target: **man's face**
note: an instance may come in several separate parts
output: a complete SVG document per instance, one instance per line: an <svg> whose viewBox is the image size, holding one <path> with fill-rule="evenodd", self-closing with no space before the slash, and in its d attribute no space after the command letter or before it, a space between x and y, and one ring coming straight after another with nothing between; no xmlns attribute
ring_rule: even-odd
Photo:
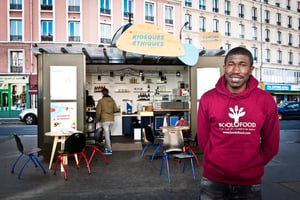
<svg viewBox="0 0 300 200"><path fill-rule="evenodd" d="M223 67L225 73L225 77L227 81L226 87L228 91L235 94L240 93L246 90L247 82L252 72L254 67L250 65L250 59L248 56L242 55L230 55L227 59L227 61Z"/></svg>

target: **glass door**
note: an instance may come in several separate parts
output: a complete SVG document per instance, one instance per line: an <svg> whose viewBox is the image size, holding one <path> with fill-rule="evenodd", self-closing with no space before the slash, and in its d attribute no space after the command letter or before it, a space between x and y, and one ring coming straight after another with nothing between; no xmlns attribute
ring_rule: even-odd
<svg viewBox="0 0 300 200"><path fill-rule="evenodd" d="M9 96L8 92L9 94L8 90L0 90L0 111L6 111L10 110L10 100Z"/></svg>

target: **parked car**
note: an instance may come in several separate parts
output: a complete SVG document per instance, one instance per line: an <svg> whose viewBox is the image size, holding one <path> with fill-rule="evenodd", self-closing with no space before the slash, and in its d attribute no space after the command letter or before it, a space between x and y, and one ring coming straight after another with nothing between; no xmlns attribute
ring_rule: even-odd
<svg viewBox="0 0 300 200"><path fill-rule="evenodd" d="M300 118L300 102L282 102L284 103L278 104L278 110L279 118L280 120L285 119Z"/></svg>
<svg viewBox="0 0 300 200"><path fill-rule="evenodd" d="M37 123L38 118L37 115L37 110L36 108L33 108L29 109L24 109L19 115L19 120L24 122L28 125L38 124Z"/></svg>

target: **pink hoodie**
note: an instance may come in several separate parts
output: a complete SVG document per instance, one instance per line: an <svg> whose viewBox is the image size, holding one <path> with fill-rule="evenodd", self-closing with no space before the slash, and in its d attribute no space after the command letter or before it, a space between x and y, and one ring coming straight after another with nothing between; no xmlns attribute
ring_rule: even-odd
<svg viewBox="0 0 300 200"><path fill-rule="evenodd" d="M225 87L226 83L226 79L223 75L217 83L215 88L205 93L202 97L199 102L197 121L198 143L201 149L204 153L203 164L203 176L213 181L230 184L243 185L248 185L259 184L264 173L264 166L279 152L279 121L278 117L277 106L273 98L269 93L258 88L258 81L251 75L249 79L246 91L238 94L230 94Z"/></svg>

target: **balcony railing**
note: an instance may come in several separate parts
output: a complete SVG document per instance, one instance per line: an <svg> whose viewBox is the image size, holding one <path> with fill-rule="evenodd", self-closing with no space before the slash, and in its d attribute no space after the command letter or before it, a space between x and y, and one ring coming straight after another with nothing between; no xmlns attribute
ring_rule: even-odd
<svg viewBox="0 0 300 200"><path fill-rule="evenodd" d="M229 32L225 32L225 36L230 36L232 34Z"/></svg>
<svg viewBox="0 0 300 200"><path fill-rule="evenodd" d="M278 2L274 4L278 7L280 7L280 3L279 4Z"/></svg>
<svg viewBox="0 0 300 200"><path fill-rule="evenodd" d="M292 24L288 24L288 28L292 28Z"/></svg>
<svg viewBox="0 0 300 200"><path fill-rule="evenodd" d="M269 25L270 20L269 19L265 19L265 23L268 23Z"/></svg>
<svg viewBox="0 0 300 200"><path fill-rule="evenodd" d="M80 42L80 36L69 36L69 41L72 42Z"/></svg>
<svg viewBox="0 0 300 200"><path fill-rule="evenodd" d="M229 10L225 10L225 15L230 15L230 11Z"/></svg>
<svg viewBox="0 0 300 200"><path fill-rule="evenodd" d="M185 6L188 7L192 7L192 2L185 2Z"/></svg>
<svg viewBox="0 0 300 200"><path fill-rule="evenodd" d="M219 11L219 9L217 8L213 8L213 12L218 13Z"/></svg>
<svg viewBox="0 0 300 200"><path fill-rule="evenodd" d="M279 25L280 27L281 23L280 21L279 21L277 21L277 25Z"/></svg>
<svg viewBox="0 0 300 200"><path fill-rule="evenodd" d="M279 64L283 62L281 60L277 60L277 64L278 62Z"/></svg>
<svg viewBox="0 0 300 200"><path fill-rule="evenodd" d="M124 17L129 17L129 16L133 17L133 13L131 12L124 12Z"/></svg>
<svg viewBox="0 0 300 200"><path fill-rule="evenodd" d="M100 8L100 13L110 15L111 14L111 10L109 9L104 8Z"/></svg>
<svg viewBox="0 0 300 200"><path fill-rule="evenodd" d="M68 11L73 12L79 12L80 10L80 6L68 6Z"/></svg>
<svg viewBox="0 0 300 200"><path fill-rule="evenodd" d="M294 63L291 61L289 61L288 64L290 64L290 65Z"/></svg>
<svg viewBox="0 0 300 200"><path fill-rule="evenodd" d="M23 67L21 66L11 66L10 68L10 72L13 73L22 73L23 71Z"/></svg>
<svg viewBox="0 0 300 200"><path fill-rule="evenodd" d="M103 43L110 44L111 43L111 39L107 38L100 38L100 42Z"/></svg>
<svg viewBox="0 0 300 200"><path fill-rule="evenodd" d="M200 27L199 32L205 32L207 30L205 28L201 28Z"/></svg>
<svg viewBox="0 0 300 200"><path fill-rule="evenodd" d="M10 9L12 9L21 10L22 8L22 4L10 4Z"/></svg>
<svg viewBox="0 0 300 200"><path fill-rule="evenodd" d="M206 10L206 6L204 5L199 5L199 9L202 10Z"/></svg>
<svg viewBox="0 0 300 200"><path fill-rule="evenodd" d="M253 58L254 61L257 61L257 57L255 55Z"/></svg>
<svg viewBox="0 0 300 200"><path fill-rule="evenodd" d="M41 6L41 10L52 10L53 8L53 6L51 5L42 4Z"/></svg>
<svg viewBox="0 0 300 200"><path fill-rule="evenodd" d="M266 62L270 62L270 59L268 58L265 59Z"/></svg>
<svg viewBox="0 0 300 200"><path fill-rule="evenodd" d="M154 16L145 16L145 20L148 21L154 21Z"/></svg>
<svg viewBox="0 0 300 200"><path fill-rule="evenodd" d="M173 19L165 19L165 23L168 24L173 24Z"/></svg>
<svg viewBox="0 0 300 200"><path fill-rule="evenodd" d="M22 35L10 35L10 41L21 41L22 39Z"/></svg>
<svg viewBox="0 0 300 200"><path fill-rule="evenodd" d="M287 44L290 46L292 46L292 43L290 42Z"/></svg>
<svg viewBox="0 0 300 200"><path fill-rule="evenodd" d="M244 14L243 13L239 13L239 17L242 18L244 18Z"/></svg>
<svg viewBox="0 0 300 200"><path fill-rule="evenodd" d="M239 35L240 38L244 38L244 35L242 34Z"/></svg>
<svg viewBox="0 0 300 200"><path fill-rule="evenodd" d="M185 30L192 30L192 27L190 26L185 26Z"/></svg>
<svg viewBox="0 0 300 200"><path fill-rule="evenodd" d="M252 39L256 41L257 39L257 37L252 37Z"/></svg>
<svg viewBox="0 0 300 200"><path fill-rule="evenodd" d="M276 42L279 44L281 44L281 41L279 40Z"/></svg>
<svg viewBox="0 0 300 200"><path fill-rule="evenodd" d="M257 17L256 16L252 16L252 20L255 21L257 21Z"/></svg>
<svg viewBox="0 0 300 200"><path fill-rule="evenodd" d="M42 35L41 37L41 41L53 41L53 36L51 35Z"/></svg>
<svg viewBox="0 0 300 200"><path fill-rule="evenodd" d="M287 10L290 10L292 8L289 6L287 6Z"/></svg>

